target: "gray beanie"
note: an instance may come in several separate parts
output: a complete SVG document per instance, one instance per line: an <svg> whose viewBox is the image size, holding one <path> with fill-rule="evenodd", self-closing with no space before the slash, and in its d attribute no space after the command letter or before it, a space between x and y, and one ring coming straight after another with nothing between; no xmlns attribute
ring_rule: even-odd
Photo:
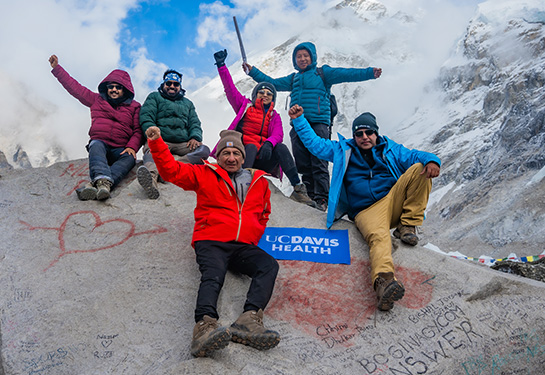
<svg viewBox="0 0 545 375"><path fill-rule="evenodd" d="M220 140L217 146L215 155L217 159L218 158L222 150L228 147L233 147L238 149L246 159L245 148L242 141L242 133L234 130L222 130L220 133Z"/></svg>
<svg viewBox="0 0 545 375"><path fill-rule="evenodd" d="M275 87L272 83L266 82L259 82L254 88L252 92L251 99L254 104L257 96L257 92L261 89L266 89L272 92L273 96L272 101L274 102L276 98L277 92Z"/></svg>
<svg viewBox="0 0 545 375"><path fill-rule="evenodd" d="M370 129L374 131L378 134L379 127L377 125L375 116L369 112L365 112L359 116L353 121L352 128L353 133L360 129Z"/></svg>

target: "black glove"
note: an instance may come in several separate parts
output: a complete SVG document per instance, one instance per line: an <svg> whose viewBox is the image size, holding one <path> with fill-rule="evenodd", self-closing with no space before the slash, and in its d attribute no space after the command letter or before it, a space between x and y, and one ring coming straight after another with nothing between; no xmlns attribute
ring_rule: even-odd
<svg viewBox="0 0 545 375"><path fill-rule="evenodd" d="M270 160L271 156L272 156L273 146L271 142L269 141L265 141L261 147L259 151L259 159L264 161L266 160Z"/></svg>
<svg viewBox="0 0 545 375"><path fill-rule="evenodd" d="M227 56L227 51L225 48L224 50L214 53L214 57L216 62L215 65L217 65L218 68L225 65L225 63L224 62Z"/></svg>

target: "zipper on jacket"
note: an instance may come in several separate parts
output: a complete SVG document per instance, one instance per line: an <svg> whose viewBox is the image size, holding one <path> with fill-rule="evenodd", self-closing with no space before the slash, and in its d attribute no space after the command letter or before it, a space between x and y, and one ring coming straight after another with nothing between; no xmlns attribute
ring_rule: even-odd
<svg viewBox="0 0 545 375"><path fill-rule="evenodd" d="M244 204L244 202L241 202L240 201L237 194L237 206L240 202L241 203L241 204L239 208L239 224L235 241L238 241L241 230L242 222L242 212ZM261 175L251 184L246 195L246 197L248 196L250 191L257 182L260 179L264 177L264 175Z"/></svg>
<svg viewBox="0 0 545 375"><path fill-rule="evenodd" d="M259 131L261 141L260 144L262 146L264 142L263 141L263 133L264 125L266 118L266 113L264 113L262 122L260 132ZM262 112L264 112L263 110Z"/></svg>

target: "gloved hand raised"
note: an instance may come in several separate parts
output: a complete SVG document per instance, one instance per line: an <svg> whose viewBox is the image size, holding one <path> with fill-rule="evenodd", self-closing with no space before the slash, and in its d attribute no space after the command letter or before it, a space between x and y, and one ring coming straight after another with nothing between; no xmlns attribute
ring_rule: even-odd
<svg viewBox="0 0 545 375"><path fill-rule="evenodd" d="M261 147L258 155L260 160L270 160L271 156L272 156L273 146L271 142L269 141L265 141L263 145Z"/></svg>
<svg viewBox="0 0 545 375"><path fill-rule="evenodd" d="M227 56L227 50L225 49L214 53L214 57L216 62L215 65L217 65L218 68L225 65L225 60Z"/></svg>

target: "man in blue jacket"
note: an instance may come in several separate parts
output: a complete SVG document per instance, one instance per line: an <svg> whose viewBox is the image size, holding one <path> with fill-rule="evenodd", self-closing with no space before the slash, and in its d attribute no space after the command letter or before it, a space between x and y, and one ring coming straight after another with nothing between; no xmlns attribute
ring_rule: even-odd
<svg viewBox="0 0 545 375"><path fill-rule="evenodd" d="M303 115L303 108L296 104L288 111L295 129L304 145L317 157L334 163L328 204L327 227L330 228L334 221L347 214L353 220L369 246L370 252L371 273L374 289L377 295L379 309L385 311L390 310L395 302L403 297L405 290L403 284L394 278L394 269L391 247L390 228L396 228L394 235L406 243L413 246L418 243L415 227L422 225L425 211L432 185L431 179L440 175L440 159L434 154L417 150L411 150L391 140L385 136L379 136L375 116L368 112L364 113L355 119L352 126L353 139L346 139L339 133L339 141L333 141L317 136Z"/></svg>

